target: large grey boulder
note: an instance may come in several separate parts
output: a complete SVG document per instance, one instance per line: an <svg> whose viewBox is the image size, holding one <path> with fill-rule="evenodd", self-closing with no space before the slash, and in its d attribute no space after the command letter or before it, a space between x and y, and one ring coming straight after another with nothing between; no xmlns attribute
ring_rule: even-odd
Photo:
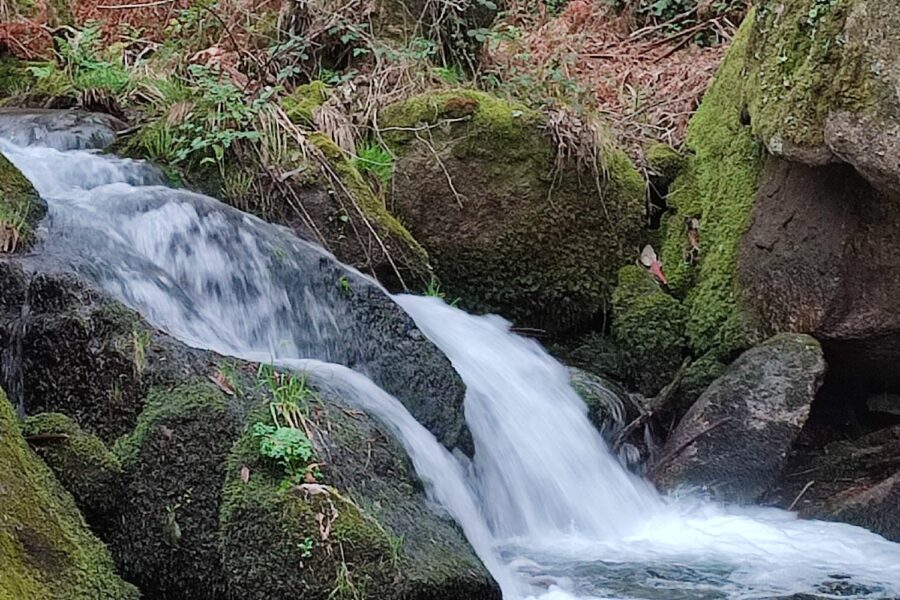
<svg viewBox="0 0 900 600"><path fill-rule="evenodd" d="M744 353L699 398L670 436L659 458L649 471L657 484L667 491L680 486L705 487L713 497L723 501L749 503L757 502L775 482L786 462L788 452L808 418L811 404L824 378L825 364L819 343L807 335L782 334Z"/></svg>

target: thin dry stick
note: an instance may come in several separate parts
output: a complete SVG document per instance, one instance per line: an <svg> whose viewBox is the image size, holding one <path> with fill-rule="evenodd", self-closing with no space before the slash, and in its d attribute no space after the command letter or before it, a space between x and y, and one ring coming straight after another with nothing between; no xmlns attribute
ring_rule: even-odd
<svg viewBox="0 0 900 600"><path fill-rule="evenodd" d="M438 164L447 179L448 185L460 209L463 209L462 195L457 190L453 182L450 174L439 155L433 144L429 141L421 137L417 131L414 134L418 140L428 147ZM428 129L430 138L430 129Z"/></svg>
<svg viewBox="0 0 900 600"><path fill-rule="evenodd" d="M99 5L95 8L106 10L133 9L138 9L169 4L176 2L178 0L156 0L156 1L145 3L114 5Z"/></svg>
<svg viewBox="0 0 900 600"><path fill-rule="evenodd" d="M787 509L789 512L792 511L800 500L811 487L815 484L815 480L811 480L805 485Z"/></svg>

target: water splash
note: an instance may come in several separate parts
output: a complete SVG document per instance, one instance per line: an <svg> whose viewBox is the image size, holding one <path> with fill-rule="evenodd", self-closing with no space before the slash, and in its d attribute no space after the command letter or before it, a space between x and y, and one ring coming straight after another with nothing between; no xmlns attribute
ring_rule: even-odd
<svg viewBox="0 0 900 600"><path fill-rule="evenodd" d="M309 261L326 254L281 229L238 212L208 197L163 187L158 172L144 164L79 150L58 135L48 139L63 150L0 141L0 150L26 174L49 204L49 217L43 224L44 247L142 313L156 325L189 344L251 360L276 360L285 367L308 370L320 385L340 391L387 424L408 451L431 496L447 508L502 587L505 599L759 599L804 594L806 598L900 598L900 547L857 527L799 519L780 510L725 507L698 500L662 498L645 482L621 469L587 419L586 409L568 384L567 372L536 343L513 335L502 318L469 316L434 299L398 295L395 300L449 357L467 385L466 415L477 449L473 468L465 468L393 398L360 373L334 363L359 365L359 355L340 334L331 293L308 282Z"/></svg>

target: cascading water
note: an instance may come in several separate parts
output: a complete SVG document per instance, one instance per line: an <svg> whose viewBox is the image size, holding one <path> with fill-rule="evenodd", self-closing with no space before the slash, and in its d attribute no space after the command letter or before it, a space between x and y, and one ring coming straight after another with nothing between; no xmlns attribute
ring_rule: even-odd
<svg viewBox="0 0 900 600"><path fill-rule="evenodd" d="M477 447L473 467L467 470L397 401L362 374L334 362L365 370L356 351L339 343L338 320L326 293L297 281L312 247L284 230L238 212L210 198L162 186L158 172L144 164L81 151L16 145L10 140L78 147L63 136L44 137L24 133L8 123L0 129L0 151L25 173L48 203L49 215L43 226L43 251L93 280L146 316L151 322L189 344L252 360L274 360L285 367L308 371L319 385L334 388L386 423L406 448L433 498L452 514L499 583L507 600L534 597L542 600L612 598L676 599L845 598L900 598L900 546L854 526L801 520L780 510L724 507L699 500L660 497L650 485L622 469L586 418L586 408L569 385L566 371L534 342L513 335L502 318L470 316L433 298L398 296L394 299L453 363L467 385L466 417Z"/></svg>

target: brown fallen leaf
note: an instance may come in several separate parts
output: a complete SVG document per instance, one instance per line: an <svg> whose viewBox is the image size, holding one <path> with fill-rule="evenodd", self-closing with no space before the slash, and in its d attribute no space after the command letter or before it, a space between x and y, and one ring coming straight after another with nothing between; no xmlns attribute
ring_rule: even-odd
<svg viewBox="0 0 900 600"><path fill-rule="evenodd" d="M234 388L224 375L220 369L214 376L209 376L209 380L215 384L222 392L229 396L234 396L235 392Z"/></svg>

